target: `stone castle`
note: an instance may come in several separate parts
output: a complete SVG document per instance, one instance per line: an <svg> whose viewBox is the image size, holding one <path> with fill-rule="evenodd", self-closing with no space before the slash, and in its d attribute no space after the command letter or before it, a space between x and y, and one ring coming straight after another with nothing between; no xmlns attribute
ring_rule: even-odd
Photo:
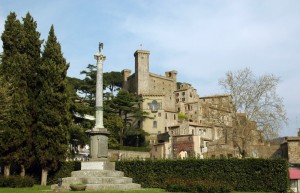
<svg viewBox="0 0 300 193"><path fill-rule="evenodd" d="M122 70L123 80L123 89L127 90L143 97L143 103L140 108L149 114L150 119L146 119L142 122L136 122L137 126L141 128L149 134L147 139L152 147L151 156L154 159L164 158L185 157L193 156L202 158L207 157L237 157L241 156L238 147L238 140L233 140L233 129L235 121L233 115L234 111L231 95L198 96L196 89L187 83L177 83L177 71L174 70L165 72L165 76L154 74L149 71L149 60L150 52L145 50L138 50L134 53L135 61L135 72L133 73L128 69ZM256 122L246 121L250 123L246 127L252 127L250 135L254 136L247 145L250 157L270 157L278 147L278 144L274 147L265 143L262 138L262 134L256 129ZM238 114L240 120L246 119L246 114Z"/></svg>

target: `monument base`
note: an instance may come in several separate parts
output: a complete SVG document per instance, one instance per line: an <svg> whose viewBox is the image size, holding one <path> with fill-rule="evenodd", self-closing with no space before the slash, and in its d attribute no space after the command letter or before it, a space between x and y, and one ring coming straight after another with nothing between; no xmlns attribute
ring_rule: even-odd
<svg viewBox="0 0 300 193"><path fill-rule="evenodd" d="M81 162L81 170L115 170L115 164L114 162L104 161L90 161L88 162Z"/></svg>
<svg viewBox="0 0 300 193"><path fill-rule="evenodd" d="M81 170L72 172L71 177L67 177L62 179L62 184L59 188L57 184L52 185L51 188L52 190L58 192L71 190L70 185L75 184L82 184L86 185L86 190L130 190L141 189L141 185L132 182L132 178L124 177L124 173L120 171L115 171L115 162L110 162L106 160L102 160L98 161L81 162Z"/></svg>

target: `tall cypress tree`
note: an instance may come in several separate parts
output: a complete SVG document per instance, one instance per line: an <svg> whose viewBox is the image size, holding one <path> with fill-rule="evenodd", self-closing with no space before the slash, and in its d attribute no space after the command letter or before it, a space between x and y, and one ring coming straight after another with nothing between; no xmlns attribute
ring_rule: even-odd
<svg viewBox="0 0 300 193"><path fill-rule="evenodd" d="M1 69L2 80L8 87L8 94L11 99L11 105L9 109L9 119L6 119L6 124L7 126L2 134L1 143L5 146L2 147L1 158L5 165L5 175L9 175L9 170L10 164L14 161L18 163L24 162L21 159L26 156L27 148L27 140L29 136L27 128L29 124L28 118L29 116L27 109L29 102L27 93L27 89L26 73L24 73L27 69L28 61L24 50L26 46L25 38L25 34L23 26L17 18L15 13L10 13L7 18L4 31L1 37L3 44L3 55Z"/></svg>
<svg viewBox="0 0 300 193"><path fill-rule="evenodd" d="M39 107L37 122L36 127L33 131L35 139L34 141L37 157L42 168L42 179L41 184L46 186L48 171L57 168L58 164L65 159L68 145L68 128L70 121L68 98L66 87L66 77L68 65L61 51L61 47L55 35L53 26L52 25L42 55L42 61L38 71L39 77L38 75L37 90L39 90L36 102Z"/></svg>
<svg viewBox="0 0 300 193"><path fill-rule="evenodd" d="M35 124L37 112L37 107L35 98L37 94L36 87L36 83L38 74L37 72L38 66L41 61L41 46L42 42L40 39L40 34L37 30L37 24L28 12L23 20L23 27L25 34L25 45L26 45L22 51L26 56L27 60L27 68L22 72L26 75L27 90L28 102L27 111L29 116L27 117L28 121L27 131L29 136L28 135L27 142L26 151L24 151L24 156L20 157L19 162L21 169L21 175L24 176L25 174L25 168L28 168L35 159L33 148L33 140L32 132L34 123Z"/></svg>

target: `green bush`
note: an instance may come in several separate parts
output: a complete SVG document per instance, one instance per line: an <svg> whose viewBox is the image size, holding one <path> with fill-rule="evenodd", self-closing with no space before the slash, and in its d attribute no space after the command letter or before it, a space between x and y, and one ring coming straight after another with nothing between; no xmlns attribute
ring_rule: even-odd
<svg viewBox="0 0 300 193"><path fill-rule="evenodd" d="M124 172L126 176L133 178L134 182L141 184L144 188L166 188L166 180L172 178L177 179L179 178L184 180L197 179L206 180L211 182L216 181L221 181L230 185L236 191L245 191L280 192L286 192L288 185L288 165L286 160L282 159L206 159L202 160L196 159L187 159L183 160L151 160L141 161L143 160L124 161L116 162L116 169Z"/></svg>
<svg viewBox="0 0 300 193"><path fill-rule="evenodd" d="M4 176L0 177L0 187L20 188L25 187L33 187L34 183L34 179L31 177L27 176L23 177L19 176L15 176L3 177Z"/></svg>
<svg viewBox="0 0 300 193"><path fill-rule="evenodd" d="M70 177L72 171L80 170L81 166L80 162L78 161L67 161L60 163L57 169L58 170L52 171L54 170L49 171L47 181L48 184L56 184L58 179L59 178ZM39 164L38 163L34 163L33 165L26 170L26 175L28 175L32 177L34 179L35 183L40 183L41 177L41 168ZM16 175L20 173L20 169L17 164L12 164L11 169L11 174ZM1 186L1 181L0 183L0 188Z"/></svg>
<svg viewBox="0 0 300 193"><path fill-rule="evenodd" d="M81 162L77 161L65 161L67 162L62 162L59 167L56 171L52 171L49 173L48 180L48 184L56 184L59 177L60 178L70 177L72 171L76 171L81 169Z"/></svg>
<svg viewBox="0 0 300 193"><path fill-rule="evenodd" d="M192 179L186 180L188 179L175 178L171 178L173 179L167 179L165 183L166 183L166 190L170 192L193 192L212 193L228 193L232 191L233 191L233 187L231 186L227 183L219 181L212 181L197 179Z"/></svg>

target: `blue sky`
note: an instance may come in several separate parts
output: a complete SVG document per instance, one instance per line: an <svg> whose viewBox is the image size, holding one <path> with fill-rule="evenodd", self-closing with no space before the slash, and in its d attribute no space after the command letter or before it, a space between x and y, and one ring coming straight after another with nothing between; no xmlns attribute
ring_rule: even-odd
<svg viewBox="0 0 300 193"><path fill-rule="evenodd" d="M218 80L223 77L227 71L234 71L248 67L257 75L271 73L282 78L278 90L279 95L283 97L289 119L288 124L280 133L281 136L296 136L300 123L300 62L300 0L294 0L188 0L59 0L28 0L24 1L16 0L1 0L0 7L0 34L4 29L4 25L7 15L11 12L15 12L20 20L29 11L37 22L39 31L42 39L46 40L51 25L53 24L65 57L70 64L68 76L81 78L80 73L89 63L96 64L93 55L98 51L98 42L104 42L104 52L107 57L103 71L120 71L126 68L134 70L134 60L133 53L138 49L150 50L150 70L155 73L163 75L165 71L178 70L178 81L191 83L197 90L200 96L224 93L218 85ZM2 51L2 42L0 41L0 51Z"/></svg>

